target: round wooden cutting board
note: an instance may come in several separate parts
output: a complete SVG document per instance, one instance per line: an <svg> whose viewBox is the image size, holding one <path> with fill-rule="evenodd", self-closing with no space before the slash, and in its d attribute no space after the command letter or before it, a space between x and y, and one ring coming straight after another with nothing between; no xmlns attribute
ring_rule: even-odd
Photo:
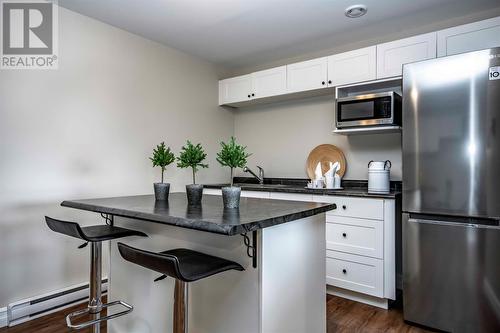
<svg viewBox="0 0 500 333"><path fill-rule="evenodd" d="M307 173L310 179L314 179L315 175L315 169L317 164L321 161L322 174L328 171L330 166L329 162L335 163L337 160L340 164L340 169L337 173L342 177L344 176L346 169L346 161L345 157L343 153L339 148L334 145L328 144L323 144L316 147L311 151L309 155L306 163L306 167Z"/></svg>

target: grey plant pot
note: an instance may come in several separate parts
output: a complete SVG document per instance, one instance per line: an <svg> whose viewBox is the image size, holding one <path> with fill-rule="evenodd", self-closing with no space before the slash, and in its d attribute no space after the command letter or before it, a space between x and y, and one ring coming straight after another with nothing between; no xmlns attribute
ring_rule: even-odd
<svg viewBox="0 0 500 333"><path fill-rule="evenodd" d="M154 183L154 187L155 199L159 201L163 201L168 200L170 185L169 183Z"/></svg>
<svg viewBox="0 0 500 333"><path fill-rule="evenodd" d="M241 191L240 187L231 186L233 187L222 187L222 195L224 208L239 208Z"/></svg>
<svg viewBox="0 0 500 333"><path fill-rule="evenodd" d="M186 192L188 203L189 205L194 206L201 205L202 198L203 192L203 185L199 184L189 184L191 185L186 185Z"/></svg>

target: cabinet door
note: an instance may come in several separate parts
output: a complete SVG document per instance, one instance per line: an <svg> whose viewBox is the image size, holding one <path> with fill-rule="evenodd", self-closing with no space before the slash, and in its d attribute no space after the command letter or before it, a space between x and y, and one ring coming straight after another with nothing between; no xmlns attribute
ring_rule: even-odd
<svg viewBox="0 0 500 333"><path fill-rule="evenodd" d="M329 86L335 86L359 82L372 80L376 79L376 46L369 47L339 54L336 54L328 57L328 82Z"/></svg>
<svg viewBox="0 0 500 333"><path fill-rule="evenodd" d="M286 93L286 65L278 67L253 73L252 74L253 87L252 94L253 94L252 98L260 98L279 95Z"/></svg>
<svg viewBox="0 0 500 333"><path fill-rule="evenodd" d="M240 102L251 99L252 87L252 74L247 74L249 75L244 75L219 81L219 105L227 104L229 103Z"/></svg>
<svg viewBox="0 0 500 333"><path fill-rule="evenodd" d="M292 93L323 88L327 88L327 58L325 57L288 65L287 66L287 92Z"/></svg>
<svg viewBox="0 0 500 333"><path fill-rule="evenodd" d="M443 30L437 32L437 53L439 57L490 48L500 46L500 17L494 18L469 24L459 26Z"/></svg>
<svg viewBox="0 0 500 333"><path fill-rule="evenodd" d="M403 64L429 59L436 57L436 33L434 32L387 43L377 45L377 79L398 76L402 76L402 68Z"/></svg>

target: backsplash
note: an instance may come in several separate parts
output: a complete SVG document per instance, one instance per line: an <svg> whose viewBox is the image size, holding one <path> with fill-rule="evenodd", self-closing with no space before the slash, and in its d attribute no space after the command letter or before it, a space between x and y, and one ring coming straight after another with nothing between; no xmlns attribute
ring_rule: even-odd
<svg viewBox="0 0 500 333"><path fill-rule="evenodd" d="M334 107L333 96L323 96L241 109L235 111L235 135L239 142L247 146L252 155L248 161L248 166L252 169L259 165L265 168L265 177L307 178L305 166L309 152L318 145L327 143L336 145L344 152L347 162L347 169L343 179L367 179L367 165L370 160L388 160L392 161L391 180L401 180L402 168L401 133L383 134L357 135L346 136L332 133L334 121ZM238 169L237 175L242 176L248 175Z"/></svg>
<svg viewBox="0 0 500 333"><path fill-rule="evenodd" d="M301 186L305 187L310 180L306 178L273 178L265 177L265 184L271 184L294 185ZM368 180L346 180L348 179L342 181L342 185L344 188L357 189L368 189ZM256 184L258 183L256 179L252 177L234 177L234 183L245 184ZM402 191L402 181L390 181L390 191Z"/></svg>

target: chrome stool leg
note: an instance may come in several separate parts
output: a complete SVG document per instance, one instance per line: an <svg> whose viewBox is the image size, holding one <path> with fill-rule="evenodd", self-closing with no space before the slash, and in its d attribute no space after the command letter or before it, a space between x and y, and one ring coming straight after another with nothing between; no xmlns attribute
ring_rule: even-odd
<svg viewBox="0 0 500 333"><path fill-rule="evenodd" d="M82 329L91 326L91 333L100 333L100 323L129 313L133 310L132 306L122 301L115 301L103 304L101 299L102 293L102 242L92 242L90 250L90 265L89 302L87 308L77 311L71 313L66 316L66 322L68 327L74 329ZM125 310L112 315L101 317L101 313L103 309L111 307L116 305L124 306ZM91 320L89 321L74 325L70 319L87 313L91 315Z"/></svg>
<svg viewBox="0 0 500 333"><path fill-rule="evenodd" d="M89 285L90 293L89 302L88 306L91 314L99 313L102 309L102 303L101 299L102 293L102 242L92 242L90 250L90 287Z"/></svg>
<svg viewBox="0 0 500 333"><path fill-rule="evenodd" d="M102 242L91 242L90 257L90 283L89 287L90 291L88 308L92 318L92 320L96 320L100 319L100 313L102 310L102 303L101 299L102 295ZM98 323L92 326L91 333L100 333L100 321Z"/></svg>
<svg viewBox="0 0 500 333"><path fill-rule="evenodd" d="M173 333L188 333L188 296L189 284L176 278L175 282L174 297L174 308L173 329Z"/></svg>

